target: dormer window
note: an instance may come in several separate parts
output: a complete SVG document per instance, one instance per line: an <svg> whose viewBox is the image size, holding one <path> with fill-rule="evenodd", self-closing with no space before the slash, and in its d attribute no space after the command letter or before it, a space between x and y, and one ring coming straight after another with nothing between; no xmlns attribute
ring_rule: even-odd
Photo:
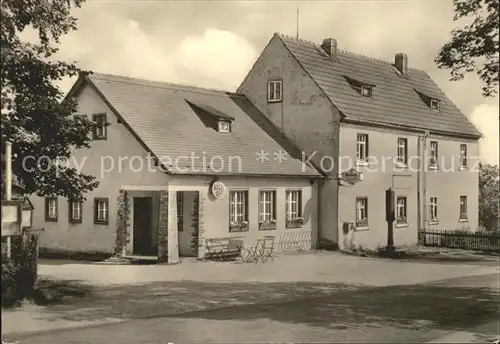
<svg viewBox="0 0 500 344"><path fill-rule="evenodd" d="M430 99L430 106L432 109L439 110L440 108L440 101L436 99Z"/></svg>
<svg viewBox="0 0 500 344"><path fill-rule="evenodd" d="M222 121L222 120L218 122L218 131L220 132L227 133L231 131L230 128L231 130L230 122L228 121Z"/></svg>
<svg viewBox="0 0 500 344"><path fill-rule="evenodd" d="M362 96L367 97L371 97L372 95L372 89L371 87L366 85L362 85L361 87L361 91L360 92Z"/></svg>
<svg viewBox="0 0 500 344"><path fill-rule="evenodd" d="M282 100L282 84L283 84L282 80L270 80L272 81L268 81L268 102L281 102Z"/></svg>
<svg viewBox="0 0 500 344"><path fill-rule="evenodd" d="M439 111L440 109L440 102L439 95L435 93L430 92L425 92L421 90L417 89L414 88L414 91L419 95L421 99L429 108Z"/></svg>
<svg viewBox="0 0 500 344"><path fill-rule="evenodd" d="M373 92L374 84L365 81L359 80L357 80L347 76L344 76L344 78L348 83L352 89L359 93L361 96L366 97L372 97Z"/></svg>

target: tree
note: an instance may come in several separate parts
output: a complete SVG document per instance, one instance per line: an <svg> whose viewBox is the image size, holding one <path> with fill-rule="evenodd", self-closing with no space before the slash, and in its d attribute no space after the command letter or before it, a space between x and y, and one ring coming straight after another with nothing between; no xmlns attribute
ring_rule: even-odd
<svg viewBox="0 0 500 344"><path fill-rule="evenodd" d="M500 193L500 184L499 175L500 171L498 166L486 164L480 166L479 179L479 224L489 231L498 231L500 218L499 219Z"/></svg>
<svg viewBox="0 0 500 344"><path fill-rule="evenodd" d="M463 79L465 73L476 72L484 83L482 90L485 97L493 96L498 93L499 73L499 0L454 0L454 21L462 19L471 19L473 23L466 25L460 29L454 29L451 33L451 41L442 47L435 61L440 69L450 69L451 79L454 81Z"/></svg>
<svg viewBox="0 0 500 344"><path fill-rule="evenodd" d="M90 147L89 134L92 128L91 121L83 119L75 119L70 115L78 109L76 99L64 99L64 94L54 83L59 80L77 75L82 72L74 64L56 60L54 54L59 50L55 46L60 43L60 38L76 28L77 19L70 15L70 9L80 7L84 0L1 0L1 7L1 131L2 139L13 142L12 172L24 187L26 193L41 196L59 195L73 199L84 199L84 194L98 186L95 177L80 173L69 162L72 148ZM29 27L36 31L39 43L23 42L19 35Z"/></svg>

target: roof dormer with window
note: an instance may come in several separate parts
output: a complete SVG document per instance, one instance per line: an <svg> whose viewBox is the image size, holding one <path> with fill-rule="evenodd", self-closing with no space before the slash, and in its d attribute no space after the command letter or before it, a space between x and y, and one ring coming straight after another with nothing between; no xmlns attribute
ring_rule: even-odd
<svg viewBox="0 0 500 344"><path fill-rule="evenodd" d="M372 97L373 93L373 89L375 86L374 84L363 81L358 80L345 76L344 75L345 80L349 83L349 85L361 95L364 97L368 97L368 98Z"/></svg>
<svg viewBox="0 0 500 344"><path fill-rule="evenodd" d="M425 104L430 108L434 110L439 111L440 110L440 106L441 100L436 97L438 96L427 94L425 93L416 89L414 89L415 91L420 97Z"/></svg>
<svg viewBox="0 0 500 344"><path fill-rule="evenodd" d="M235 118L210 105L204 103L198 102L190 101L186 99L187 104L191 107L200 120L205 126L214 130L220 133L230 133L232 128L232 123L235 119Z"/></svg>

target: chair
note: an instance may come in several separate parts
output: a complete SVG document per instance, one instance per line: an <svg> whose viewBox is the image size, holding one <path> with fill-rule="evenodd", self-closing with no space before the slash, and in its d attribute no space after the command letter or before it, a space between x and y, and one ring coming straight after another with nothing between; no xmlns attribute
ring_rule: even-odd
<svg viewBox="0 0 500 344"><path fill-rule="evenodd" d="M264 262L266 262L270 258L273 262L274 260L273 252L274 246L275 236L267 236L263 239L262 240L263 244L261 248L260 259Z"/></svg>
<svg viewBox="0 0 500 344"><path fill-rule="evenodd" d="M243 240L239 239L229 239L227 247L227 259L230 260L234 260L238 257L241 257L241 253L243 248Z"/></svg>
<svg viewBox="0 0 500 344"><path fill-rule="evenodd" d="M258 239L256 245L244 250L242 256L242 257L243 262L248 262L252 261L257 263L261 256L263 245L264 247L264 239Z"/></svg>

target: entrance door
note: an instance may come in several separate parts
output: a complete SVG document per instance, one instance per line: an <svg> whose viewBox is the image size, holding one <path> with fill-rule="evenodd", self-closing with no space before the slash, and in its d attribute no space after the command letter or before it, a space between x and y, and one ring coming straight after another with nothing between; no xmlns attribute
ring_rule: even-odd
<svg viewBox="0 0 500 344"><path fill-rule="evenodd" d="M139 255L148 255L153 256L157 255L157 247L154 247L152 243L152 197L133 197L133 253Z"/></svg>
<svg viewBox="0 0 500 344"><path fill-rule="evenodd" d="M193 250L192 243L194 231L192 219L193 215L193 205L195 192L181 191L177 191L177 198L178 240L179 255L185 257L193 257L197 255L196 250Z"/></svg>

